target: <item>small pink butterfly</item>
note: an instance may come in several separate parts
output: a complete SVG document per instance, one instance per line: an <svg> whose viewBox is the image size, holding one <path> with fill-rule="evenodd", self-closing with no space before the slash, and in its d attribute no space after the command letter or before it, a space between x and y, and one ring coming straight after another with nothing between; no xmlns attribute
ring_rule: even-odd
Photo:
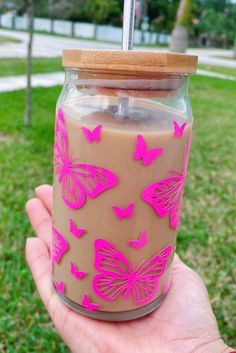
<svg viewBox="0 0 236 353"><path fill-rule="evenodd" d="M99 304L91 303L89 299L89 297L87 293L85 293L82 301L82 305L89 311L97 310L100 306Z"/></svg>
<svg viewBox="0 0 236 353"><path fill-rule="evenodd" d="M58 180L61 185L61 192L63 200L70 208L75 209L82 207L86 200L86 197L95 198L103 192L117 185L118 183L118 179L117 175L107 169L94 165L75 163L77 161L73 158L72 153L69 149L69 144L65 118L62 109L58 109L55 131L54 152L54 173L58 176Z"/></svg>
<svg viewBox="0 0 236 353"><path fill-rule="evenodd" d="M100 272L94 276L93 283L92 283L94 291L96 294L105 300L110 301L114 300L119 297L124 296L124 299L128 299L131 294L136 304L143 304L152 300L158 288L159 280L160 276L164 273L169 260L170 255L172 251L172 244L168 245L148 261L146 263L142 262L138 265L134 263L131 265L121 251L115 247L113 243L104 239L95 239L95 268Z"/></svg>
<svg viewBox="0 0 236 353"><path fill-rule="evenodd" d="M171 281L170 280L166 281L163 285L163 294L169 293L168 292L170 288L171 282Z"/></svg>
<svg viewBox="0 0 236 353"><path fill-rule="evenodd" d="M177 137L181 137L183 135L185 128L187 124L186 122L184 123L180 126L179 125L177 122L178 121L173 121L174 129L174 136Z"/></svg>
<svg viewBox="0 0 236 353"><path fill-rule="evenodd" d="M145 230L143 230L140 235L139 239L137 240L132 240L128 241L128 245L129 245L133 247L138 250L140 250L143 246L147 244L148 240L147 237L147 231Z"/></svg>
<svg viewBox="0 0 236 353"><path fill-rule="evenodd" d="M61 260L62 255L67 251L69 246L67 241L66 239L53 224L52 227L52 234L51 253L51 257L52 261L55 261L58 265Z"/></svg>
<svg viewBox="0 0 236 353"><path fill-rule="evenodd" d="M131 218L133 213L134 203L131 203L126 206L127 207L122 208L114 205L113 207L112 205L112 208L116 214L119 219L127 218Z"/></svg>
<svg viewBox="0 0 236 353"><path fill-rule="evenodd" d="M97 125L92 131L85 127L81 127L82 130L85 136L87 141L90 142L90 143L94 141L99 142L101 138L101 133L102 125Z"/></svg>
<svg viewBox="0 0 236 353"><path fill-rule="evenodd" d="M151 164L158 156L162 154L164 150L161 146L161 148L153 148L148 150L147 147L147 145L142 135L138 135L137 138L136 146L134 154L134 160L143 160L143 164L146 165L146 166Z"/></svg>
<svg viewBox="0 0 236 353"><path fill-rule="evenodd" d="M87 232L86 230L82 228L78 228L73 220L74 219L71 219L69 220L70 224L70 233L71 233L77 238L81 237L83 235Z"/></svg>
<svg viewBox="0 0 236 353"><path fill-rule="evenodd" d="M60 281L60 282L55 279L54 278L54 283L57 289L58 293L64 294L64 281Z"/></svg>
<svg viewBox="0 0 236 353"><path fill-rule="evenodd" d="M79 280L86 276L87 274L86 272L80 271L78 269L76 265L73 261L70 261L70 270L71 274L77 278Z"/></svg>
<svg viewBox="0 0 236 353"><path fill-rule="evenodd" d="M192 137L192 130L190 130L189 139L185 149L184 163L182 173L174 176L165 178L158 181L154 183L149 185L143 190L142 195L143 200L150 204L154 209L159 216L164 217L170 214L170 221L171 227L175 229L179 227L182 208L182 203L184 188L185 179L186 179L188 161L191 143Z"/></svg>

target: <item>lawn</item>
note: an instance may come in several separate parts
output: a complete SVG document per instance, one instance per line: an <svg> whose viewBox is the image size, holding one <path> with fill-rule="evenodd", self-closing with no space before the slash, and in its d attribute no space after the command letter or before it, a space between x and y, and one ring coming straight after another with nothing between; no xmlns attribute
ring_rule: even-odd
<svg viewBox="0 0 236 353"><path fill-rule="evenodd" d="M8 58L6 59L0 59L0 76L23 75L26 73L26 59L22 58ZM32 69L33 73L44 73L57 72L61 70L63 70L62 65L61 58L57 57L53 57L55 58L33 58L32 65Z"/></svg>
<svg viewBox="0 0 236 353"><path fill-rule="evenodd" d="M236 244L236 216L235 197L236 175L235 171L236 159L236 126L235 122L236 108L235 94L236 90L236 82L194 76L191 83L191 93L193 109L195 117L194 134L186 188L182 222L178 240L178 253L187 263L200 273L208 287L211 301L220 326L221 333L228 344L236 347L236 277L235 266ZM0 94L1 109L0 114L0 167L1 173L0 196L0 283L1 287L0 306L0 352L16 353L41 352L47 353L68 351L57 335L44 308L41 303L25 261L24 254L25 239L33 234L24 210L25 201L33 195L35 186L41 183L50 183L52 179L52 155L54 112L55 103L60 91L59 87L53 88L38 88L33 90L33 127L27 129L22 127L25 93L21 91Z"/></svg>
<svg viewBox="0 0 236 353"><path fill-rule="evenodd" d="M21 41L15 38L3 35L0 35L0 45L3 43L18 43Z"/></svg>
<svg viewBox="0 0 236 353"><path fill-rule="evenodd" d="M236 78L236 68L227 67L223 67L219 66L209 65L199 64L198 67L200 69L206 70L219 73L228 75L233 76Z"/></svg>

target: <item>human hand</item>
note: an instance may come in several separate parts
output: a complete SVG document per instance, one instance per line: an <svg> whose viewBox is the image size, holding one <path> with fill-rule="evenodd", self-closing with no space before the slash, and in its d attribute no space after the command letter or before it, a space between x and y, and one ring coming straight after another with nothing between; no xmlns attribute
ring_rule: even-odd
<svg viewBox="0 0 236 353"><path fill-rule="evenodd" d="M205 285L197 273L187 266L175 254L172 270L172 285L168 295L159 309L140 319L127 322L108 322L98 321L79 315L63 303L56 293L51 283L49 253L51 234L52 187L48 185L42 185L36 189L36 197L27 202L26 209L33 228L37 234L38 238L29 238L26 245L26 258L43 302L47 309L59 334L73 353L124 353L212 353L231 353L233 349L228 348L220 338L216 320L211 307Z"/></svg>

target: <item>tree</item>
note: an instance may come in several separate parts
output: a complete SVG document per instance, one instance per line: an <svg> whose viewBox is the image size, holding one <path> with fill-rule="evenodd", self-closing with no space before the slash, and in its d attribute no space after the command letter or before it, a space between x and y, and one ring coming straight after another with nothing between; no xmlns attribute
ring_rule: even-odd
<svg viewBox="0 0 236 353"><path fill-rule="evenodd" d="M87 0L85 4L85 6L84 10L95 25L95 33L94 35L96 39L97 35L97 24L104 23L107 19L108 21L109 17L120 12L118 0L108 0L110 1L104 0Z"/></svg>
<svg viewBox="0 0 236 353"><path fill-rule="evenodd" d="M235 35L234 44L233 56L236 60L236 33Z"/></svg>
<svg viewBox="0 0 236 353"><path fill-rule="evenodd" d="M32 68L32 53L33 35L33 31L34 11L34 0L27 0L28 4L27 10L28 18L28 26L29 38L28 42L27 61L27 79L26 100L26 107L24 121L25 126L29 126L31 125L32 115L32 88L31 84Z"/></svg>
<svg viewBox="0 0 236 353"><path fill-rule="evenodd" d="M184 53L186 50L188 46L188 26L190 21L191 7L191 0L180 0L178 11L177 13L176 24L173 31L172 31L170 47L170 51L173 52Z"/></svg>

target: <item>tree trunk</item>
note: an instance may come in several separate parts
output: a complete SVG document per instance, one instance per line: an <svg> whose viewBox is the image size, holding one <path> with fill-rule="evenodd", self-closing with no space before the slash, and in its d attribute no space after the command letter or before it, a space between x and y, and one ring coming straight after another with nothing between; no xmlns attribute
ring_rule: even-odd
<svg viewBox="0 0 236 353"><path fill-rule="evenodd" d="M177 14L176 24L172 32L171 38L170 49L171 52L184 53L186 50L188 46L188 32L187 25L189 20L190 14L190 4L191 0L180 0L180 2Z"/></svg>
<svg viewBox="0 0 236 353"><path fill-rule="evenodd" d="M185 53L186 50L188 46L188 32L186 28L186 27L177 24L172 32L171 36L170 49L171 52L181 53Z"/></svg>
<svg viewBox="0 0 236 353"><path fill-rule="evenodd" d="M29 126L31 125L32 105L32 89L31 85L32 67L32 54L33 34L33 30L34 10L34 0L28 0L28 28L29 38L28 42L27 63L27 79L26 100L26 107L24 119L24 125L28 127Z"/></svg>
<svg viewBox="0 0 236 353"><path fill-rule="evenodd" d="M235 33L234 47L233 54L233 56L236 60L236 35Z"/></svg>

